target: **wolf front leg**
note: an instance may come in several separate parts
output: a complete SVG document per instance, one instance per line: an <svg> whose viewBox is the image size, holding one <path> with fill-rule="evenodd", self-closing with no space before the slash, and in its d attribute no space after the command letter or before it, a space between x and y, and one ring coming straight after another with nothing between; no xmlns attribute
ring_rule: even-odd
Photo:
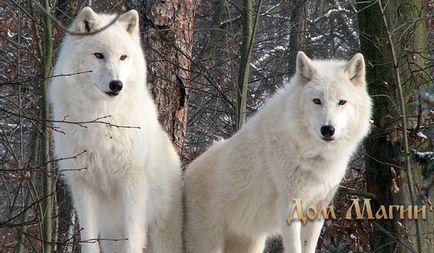
<svg viewBox="0 0 434 253"><path fill-rule="evenodd" d="M312 220L308 220L306 224L301 228L302 232L302 236L303 250L304 253L315 253L316 246L321 232L322 227L324 223L324 214L328 219L329 217L333 218L334 214L333 207L330 207L329 205L333 198L336 192L340 185L336 185L335 187L331 188L325 196L321 196L323 199L317 203L317 209L323 215L319 215L319 219Z"/></svg>
<svg viewBox="0 0 434 253"><path fill-rule="evenodd" d="M319 238L324 221L323 217L319 220L308 220L306 224L302 226L301 231L302 231L302 235L303 251L305 253L315 253L316 246Z"/></svg>
<svg viewBox="0 0 434 253"><path fill-rule="evenodd" d="M152 223L150 220L148 229L149 237L148 246L147 248L149 253L163 253L167 252L174 253L182 253L183 251L182 233L183 227L182 228L183 222L182 189L179 175L179 181L177 176L175 182L169 183L174 187L170 187L170 192L165 193L169 197L168 206L161 204L163 206L157 207L162 209Z"/></svg>
<svg viewBox="0 0 434 253"><path fill-rule="evenodd" d="M147 229L146 218L147 214L146 205L148 198L148 192L145 180L137 180L137 177L129 180L125 180L119 187L123 205L124 217L124 229L126 238L125 249L123 252L128 253L143 253L147 242Z"/></svg>
<svg viewBox="0 0 434 253"><path fill-rule="evenodd" d="M300 232L301 226L301 222L299 221L294 221L290 224L286 224L288 223L283 224L282 230L282 234L284 247L284 252L287 253L302 253L302 248Z"/></svg>
<svg viewBox="0 0 434 253"><path fill-rule="evenodd" d="M284 249L284 253L302 253L301 232L301 221L297 219L292 221L288 224L288 218L290 207L289 201L287 199L279 201L278 219L281 225L281 230L283 239Z"/></svg>
<svg viewBox="0 0 434 253"><path fill-rule="evenodd" d="M98 240L98 219L101 218L96 216L96 210L98 210L97 201L91 189L78 181L71 184L71 188L72 196L74 202L74 206L77 212L78 217L81 230L80 234L81 236L81 253L99 253L100 251Z"/></svg>

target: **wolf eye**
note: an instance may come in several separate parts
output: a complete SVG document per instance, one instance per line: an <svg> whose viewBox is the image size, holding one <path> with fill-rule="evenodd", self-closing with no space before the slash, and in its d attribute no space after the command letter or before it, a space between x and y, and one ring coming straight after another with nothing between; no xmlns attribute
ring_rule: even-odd
<svg viewBox="0 0 434 253"><path fill-rule="evenodd" d="M317 98L313 99L313 102L316 104L320 105L321 104L321 100Z"/></svg>
<svg viewBox="0 0 434 253"><path fill-rule="evenodd" d="M348 102L345 100L340 100L338 104L341 106L346 104Z"/></svg>
<svg viewBox="0 0 434 253"><path fill-rule="evenodd" d="M127 55L122 55L120 58L121 61L124 61L127 57Z"/></svg>
<svg viewBox="0 0 434 253"><path fill-rule="evenodd" d="M97 57L99 59L104 59L104 55L100 53L94 53L95 57Z"/></svg>

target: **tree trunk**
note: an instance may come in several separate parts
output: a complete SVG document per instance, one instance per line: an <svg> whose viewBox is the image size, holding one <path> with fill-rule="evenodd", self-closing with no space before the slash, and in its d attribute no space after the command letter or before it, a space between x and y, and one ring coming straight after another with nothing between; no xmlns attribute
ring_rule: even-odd
<svg viewBox="0 0 434 253"><path fill-rule="evenodd" d="M190 85L190 70L193 40L193 32L195 8L196 6L194 0L142 1L132 0L127 2L128 9L136 9L139 13L141 20L141 29L143 36L143 40L148 66L148 82L149 86L159 110L159 120L171 138L181 156L183 152L183 147L186 131L188 105L187 101L188 97L187 90Z"/></svg>
<svg viewBox="0 0 434 253"><path fill-rule="evenodd" d="M295 0L291 1L290 16L290 32L289 47L288 45L289 51L289 76L293 76L295 74L296 64L296 58L298 51L304 51L305 41L305 35L304 31L306 30L306 19L305 15L306 1L302 0Z"/></svg>
<svg viewBox="0 0 434 253"><path fill-rule="evenodd" d="M256 30L258 23L260 15L260 11L262 6L262 0L259 1L255 19L253 22L253 0L242 0L242 9L241 13L242 19L242 44L240 48L240 65L238 75L238 83L236 95L237 102L236 121L236 130L240 129L242 125L246 123L247 119L248 86L250 71L251 54L252 52Z"/></svg>
<svg viewBox="0 0 434 253"><path fill-rule="evenodd" d="M47 125L49 119L48 86L49 78L52 66L53 50L52 27L50 18L46 15L44 15L44 31L45 37L44 60L44 77L41 89L41 117L42 121L41 129L42 133L41 140L41 169L43 170L42 187L43 191L42 202L43 209L42 220L42 226L43 252L48 253L52 253L52 232L53 224L52 220L53 204L53 197L52 193L54 184L53 185L52 167L50 162L50 142L49 133ZM44 0L43 4L46 10L50 10L49 0Z"/></svg>
<svg viewBox="0 0 434 253"><path fill-rule="evenodd" d="M377 196L376 205L412 205L414 200L410 199L410 190L415 186L407 185L409 181L404 169L404 162L407 155L403 152L404 148L403 136L402 132L407 133L407 129L402 128L399 104L400 98L397 93L400 80L402 84L404 105L408 105L406 111L416 116L416 100L418 88L427 83L428 77L423 70L428 67L427 56L427 32L425 27L423 5L422 1L415 0L411 1L397 0L392 4L388 4L384 11L388 27L386 31L379 5L361 1L358 5L359 12L358 16L360 32L361 48L367 63L367 78L370 92L374 100L374 127L366 142L367 159L366 164L366 177L368 190ZM415 231L414 221L401 221L410 232L405 232L395 220L376 221L391 233L404 241L409 237L415 245L418 238L413 236ZM408 252L409 250L400 244L392 243L389 237L378 229L372 236L372 250L382 247L381 252ZM421 181L421 168L412 163L411 172L415 182ZM421 241L422 247L418 252L429 252L427 241ZM429 225L428 221L419 232L419 236L430 232L425 225ZM395 50L398 66L393 64L392 45ZM406 118L407 125L412 126L416 123L414 119ZM391 46L388 40L387 33L391 32L393 43Z"/></svg>
<svg viewBox="0 0 434 253"><path fill-rule="evenodd" d="M248 82L250 71L250 54L252 45L251 45L253 33L253 13L252 15L253 7L252 8L253 3L252 0L242 0L242 9L241 13L242 19L242 44L240 48L240 56L241 54L239 69L237 90L236 94L237 100L236 126L236 130L240 129L243 124L245 124L247 117L247 100Z"/></svg>

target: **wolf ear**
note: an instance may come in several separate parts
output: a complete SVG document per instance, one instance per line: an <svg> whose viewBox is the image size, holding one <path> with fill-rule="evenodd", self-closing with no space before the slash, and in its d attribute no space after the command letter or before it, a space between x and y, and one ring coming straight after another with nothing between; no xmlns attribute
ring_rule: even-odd
<svg viewBox="0 0 434 253"><path fill-rule="evenodd" d="M365 63L363 55L360 53L358 53L352 57L348 62L345 68L345 72L353 83L354 85L359 86L365 85Z"/></svg>
<svg viewBox="0 0 434 253"><path fill-rule="evenodd" d="M139 31L139 16L137 11L135 10L131 10L119 16L118 21L122 24L123 24L127 32L129 33L136 39L140 38Z"/></svg>
<svg viewBox="0 0 434 253"><path fill-rule="evenodd" d="M97 21L98 18L96 13L89 7L86 7L81 10L77 16L74 21L73 28L74 32L89 32L95 29Z"/></svg>
<svg viewBox="0 0 434 253"><path fill-rule="evenodd" d="M308 80L311 80L316 73L317 71L315 66L313 62L310 58L306 56L304 52L300 51L299 51L297 55L296 64L296 73L297 73L302 76Z"/></svg>

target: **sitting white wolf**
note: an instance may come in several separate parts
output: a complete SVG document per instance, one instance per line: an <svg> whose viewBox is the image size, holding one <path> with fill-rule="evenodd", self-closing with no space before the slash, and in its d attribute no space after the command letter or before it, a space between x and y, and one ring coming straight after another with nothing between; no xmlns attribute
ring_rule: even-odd
<svg viewBox="0 0 434 253"><path fill-rule="evenodd" d="M50 84L50 96L53 112L53 119L74 122L91 122L72 124L59 122L54 125L58 129L53 133L56 158L61 159L58 163L65 180L70 189L81 228L81 240L97 240L82 243L82 253L98 253L101 248L104 253L142 253L144 248L151 253L182 253L182 209L181 172L179 158L167 135L158 122L156 107L146 87L146 66L140 40L138 13L133 10L122 15L107 29L92 35L67 35L62 44L53 75L72 75L53 78ZM100 15L93 12L91 8L86 7L77 16L70 29L75 32L91 32L102 28L114 19L116 15Z"/></svg>
<svg viewBox="0 0 434 253"><path fill-rule="evenodd" d="M299 221L293 221L288 226L287 219L295 199L302 199L303 207L321 202L329 203L345 173L350 158L360 142L370 132L371 100L368 94L365 79L365 64L362 54L356 54L349 62L341 61L313 61L300 51L297 56L296 72L289 85L283 88L239 131L229 139L215 144L188 167L185 177L185 203L186 209L185 236L187 253L258 253L263 251L265 236L276 233L282 233L286 253L314 253L324 220L309 221L304 225Z"/></svg>

